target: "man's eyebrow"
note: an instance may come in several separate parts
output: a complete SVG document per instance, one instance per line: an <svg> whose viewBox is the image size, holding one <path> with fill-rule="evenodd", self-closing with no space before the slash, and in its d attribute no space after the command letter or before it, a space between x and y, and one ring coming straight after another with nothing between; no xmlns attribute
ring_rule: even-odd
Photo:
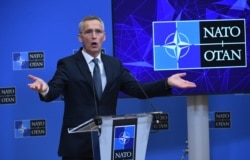
<svg viewBox="0 0 250 160"><path fill-rule="evenodd" d="M84 31L86 32L90 32L97 31L100 32L98 31L103 32L103 30L101 29L88 29L86 30Z"/></svg>

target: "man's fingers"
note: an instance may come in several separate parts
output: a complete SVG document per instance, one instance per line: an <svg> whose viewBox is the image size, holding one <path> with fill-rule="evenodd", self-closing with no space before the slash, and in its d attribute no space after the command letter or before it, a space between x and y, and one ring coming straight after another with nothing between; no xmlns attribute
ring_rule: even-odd
<svg viewBox="0 0 250 160"><path fill-rule="evenodd" d="M43 89L43 84L34 82L35 83L28 84L29 87L34 90L38 91L42 91Z"/></svg>
<svg viewBox="0 0 250 160"><path fill-rule="evenodd" d="M28 77L33 80L35 80L33 81L37 80L37 77L29 74Z"/></svg>
<svg viewBox="0 0 250 160"><path fill-rule="evenodd" d="M182 73L177 73L177 76L182 77L186 76L186 73L184 72Z"/></svg>

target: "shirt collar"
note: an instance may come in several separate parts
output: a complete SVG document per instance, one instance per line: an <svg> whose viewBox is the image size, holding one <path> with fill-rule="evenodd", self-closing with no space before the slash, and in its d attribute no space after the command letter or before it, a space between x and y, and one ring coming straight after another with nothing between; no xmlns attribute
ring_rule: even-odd
<svg viewBox="0 0 250 160"><path fill-rule="evenodd" d="M100 55L99 53L97 57L93 57L83 50L82 49L82 53L85 59L88 64L92 62L93 58L95 58L99 59L99 62L101 62L101 53Z"/></svg>

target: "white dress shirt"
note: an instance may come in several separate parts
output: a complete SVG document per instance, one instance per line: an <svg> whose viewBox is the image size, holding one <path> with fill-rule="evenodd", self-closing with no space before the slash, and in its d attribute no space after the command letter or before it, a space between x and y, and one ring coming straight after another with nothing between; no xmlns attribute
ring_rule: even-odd
<svg viewBox="0 0 250 160"><path fill-rule="evenodd" d="M106 85L107 81L106 79L106 76L103 63L101 59L101 53L96 57L99 61L98 62L100 70L101 76L102 86L102 90L103 92ZM92 61L94 58L83 50L82 51L83 55L87 63L92 76L93 76L94 65L95 65L93 61Z"/></svg>

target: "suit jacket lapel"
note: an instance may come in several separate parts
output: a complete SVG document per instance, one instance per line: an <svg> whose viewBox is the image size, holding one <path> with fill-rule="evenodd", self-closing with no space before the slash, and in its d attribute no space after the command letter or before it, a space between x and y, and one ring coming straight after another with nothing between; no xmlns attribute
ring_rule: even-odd
<svg viewBox="0 0 250 160"><path fill-rule="evenodd" d="M92 89L93 85L91 73L90 71L87 63L83 56L81 51L80 50L76 53L75 57L76 55L76 64L83 76L83 78L85 78L91 87Z"/></svg>
<svg viewBox="0 0 250 160"><path fill-rule="evenodd" d="M104 94L105 93L106 87L107 89L110 84L113 76L112 68L112 65L111 64L105 56L106 55L102 55L101 57L103 62L104 67L107 81L106 86L104 90Z"/></svg>
<svg viewBox="0 0 250 160"><path fill-rule="evenodd" d="M92 76L87 63L82 54L81 50L80 50L75 54L76 58L76 64L83 76L87 81L92 89L93 87ZM106 86L105 87L103 94L105 94L105 90L107 89L110 84L112 80L113 77L112 66L111 64L105 56L106 55L101 55L101 59L102 59L105 71L107 82Z"/></svg>

